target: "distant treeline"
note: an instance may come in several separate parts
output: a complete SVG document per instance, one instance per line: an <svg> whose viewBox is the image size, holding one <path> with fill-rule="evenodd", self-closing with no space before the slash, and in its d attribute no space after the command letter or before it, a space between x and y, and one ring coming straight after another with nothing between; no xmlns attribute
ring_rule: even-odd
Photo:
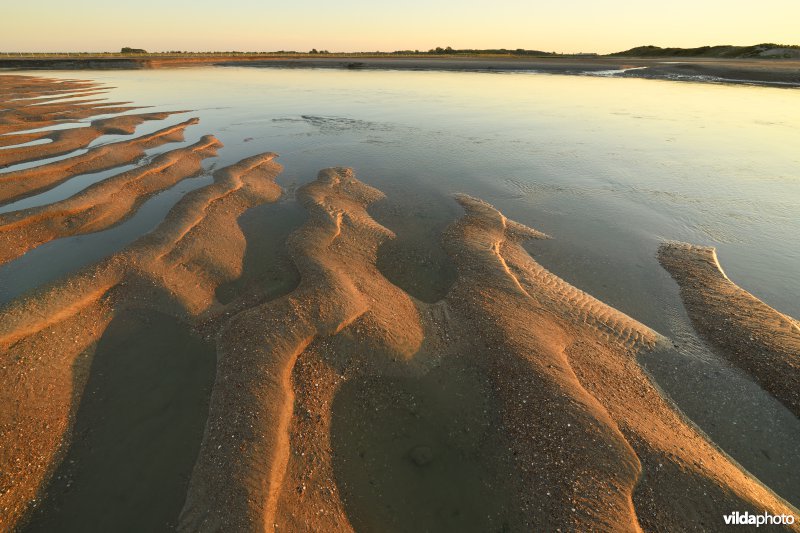
<svg viewBox="0 0 800 533"><path fill-rule="evenodd" d="M449 47L437 47L427 51L413 50L402 50L393 52L393 54L404 55L504 55L533 56L560 55L555 52L547 52L539 50L515 49L507 49L503 48L497 49L455 49Z"/></svg>
<svg viewBox="0 0 800 533"><path fill-rule="evenodd" d="M633 57L697 57L730 58L785 58L800 57L800 46L794 45L782 45L771 43L763 43L758 45L748 46L736 46L728 45L706 46L694 48L664 48L652 45L636 47L626 51L609 54L610 56Z"/></svg>
<svg viewBox="0 0 800 533"><path fill-rule="evenodd" d="M118 52L0 52L0 55L24 57L118 57L122 56L151 57L176 56L198 57L211 56L285 56L308 55L351 56L410 56L451 55L474 56L478 55L525 56L594 55L598 54L562 54L537 50L519 49L455 49L449 47L438 47L427 50L399 50L390 52L380 51L345 52L331 52L314 48L307 52L291 50L281 50L269 52L243 51L216 51L196 52L175 50L158 52L149 52L143 49L125 47Z"/></svg>
<svg viewBox="0 0 800 533"><path fill-rule="evenodd" d="M215 51L197 52L176 50L157 52L151 52L138 48L125 47L118 52L0 52L0 56L13 57L51 58L77 57L81 58L98 57L210 57L251 56L255 57L282 56L329 56L336 57L371 56L503 56L526 57L596 56L600 54L589 53L568 54L518 48L514 49L455 49L448 46L432 48L428 50L401 50L391 51L331 52L314 48L309 51L281 50L268 52L248 51ZM751 46L734 46L730 45L708 46L693 48L664 48L652 45L636 47L625 51L607 54L612 57L701 57L716 58L800 58L800 46L764 43Z"/></svg>

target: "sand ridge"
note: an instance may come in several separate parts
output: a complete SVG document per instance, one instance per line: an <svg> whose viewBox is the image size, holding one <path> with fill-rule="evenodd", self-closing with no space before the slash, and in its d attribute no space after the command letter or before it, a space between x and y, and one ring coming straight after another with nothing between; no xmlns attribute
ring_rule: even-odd
<svg viewBox="0 0 800 533"><path fill-rule="evenodd" d="M509 220L487 203L463 195L457 198L467 213L446 231L443 242L458 271L458 279L442 303L419 303L383 278L375 265L378 245L394 235L371 219L365 209L382 194L358 181L350 169L328 169L297 192L310 220L292 235L287 244L302 276L300 286L285 297L244 309L214 303L213 286L238 274L245 244L218 246L239 214L257 202L275 200L280 192L272 180L255 180L263 171L275 178L274 154L264 154L215 173L216 183L187 195L172 211L160 228L120 254L3 309L0 342L9 348L2 382L15 384L6 405L15 404L17 422L0 424L5 434L28 445L0 451L3 464L37 464L30 475L14 474L18 483L6 489L4 506L20 516L57 459L59 442L68 435L69 419L90 363L92 346L112 315L128 305L156 308L216 325L219 359L208 422L178 528L188 531L263 531L301 525L315 530L352 531L355 517L351 495L343 494L329 442L332 407L343 384L376 376L425 375L444 359L459 357L485 377L496 419L482 463L491 476L492 490L505 496L494 523L512 530L683 530L703 521L712 522L731 509L780 514L794 510L716 449L663 398L636 361L636 352L656 348L666 341L657 333L567 284L538 265L522 247L520 241L545 235ZM300 431L306 418L319 421L312 431ZM48 389L46 406L36 392Z"/></svg>
<svg viewBox="0 0 800 533"><path fill-rule="evenodd" d="M21 519L55 467L67 444L73 416L89 371L96 343L113 317L128 308L153 308L174 314L184 320L219 306L214 297L215 286L239 275L245 246L243 236L235 231L237 217L248 208L260 203L275 201L280 195L280 188L273 182L281 167L274 162L275 154L265 153L215 172L215 182L184 197L155 231L143 237L129 248L52 285L13 302L0 310L0 381L6 385L0 393L0 471L7 473L0 481L0 529L9 529ZM220 243L220 231L225 233L225 246L210 246L211 242Z"/></svg>
<svg viewBox="0 0 800 533"><path fill-rule="evenodd" d="M458 280L443 302L423 305L397 289L374 270L375 250L391 233L366 217L365 208L377 193L354 179L351 171L339 168L323 170L316 181L297 192L309 212L309 221L291 237L289 245L301 275L301 284L292 294L233 316L218 335L218 370L206 432L179 527L185 531L260 531L302 528L331 531L352 531L351 514L335 473L335 458L329 446L332 408L342 384L370 376L414 372L442 356L456 357L451 343L473 347L464 358L487 372L500 422L499 445L486 456L495 489L511 499L496 523L511 530L682 530L696 526L698 520L715 521L729 509L784 513L793 509L729 459L673 409L635 360L637 352L668 344L654 331L572 287L535 263L519 242L544 235L508 220L487 203L463 195L457 198L468 214L447 231L443 241L459 272ZM436 331L462 331L457 341Z"/></svg>
<svg viewBox="0 0 800 533"><path fill-rule="evenodd" d="M51 79L26 76L14 76L4 75L0 81L2 91L0 115L0 135L45 127L69 121L73 122L99 114L113 114L139 109L137 106L125 106L123 102L87 101L75 100L89 92L99 94L109 88L93 82L73 80L55 81ZM7 166L13 158L17 162L36 159L37 151L30 151L26 148L10 148L0 151L0 167ZM78 144L85 139L73 133L63 138L55 131L55 140L61 139L64 146ZM97 127L108 127L113 131L126 131L130 129L129 119L121 119L122 130L112 122L105 125L101 122ZM48 145L39 145L39 149Z"/></svg>
<svg viewBox="0 0 800 533"><path fill-rule="evenodd" d="M41 115L35 112L30 114L6 112L0 119L0 134L5 134L40 128L67 122L73 122L100 114L108 114L121 113L142 108L138 106L124 106L109 104L101 104L103 105L86 106L70 109L68 105L61 106L60 111L53 112L48 115Z"/></svg>
<svg viewBox="0 0 800 533"><path fill-rule="evenodd" d="M84 89L77 89L64 94L59 94L51 96L40 96L23 98L7 99L1 99L4 108L9 109L13 109L22 107L33 106L67 100L74 103L91 103L101 101L103 99L89 99L85 97L107 94L109 87L99 87L95 88L91 87ZM77 98L83 98L83 100L77 100Z"/></svg>
<svg viewBox="0 0 800 533"><path fill-rule="evenodd" d="M772 308L731 281L723 271L714 248L675 242L663 243L659 250L659 260L680 286L681 296L694 326L735 364L753 376L757 382L796 415L800 417L800 323L795 319Z"/></svg>
<svg viewBox="0 0 800 533"><path fill-rule="evenodd" d="M37 194L67 180L76 175L97 172L132 163L141 158L147 150L167 143L184 141L185 128L199 123L199 119L193 118L172 126L168 126L152 133L129 140L106 144L91 149L86 153L51 163L27 169L0 174L0 204L16 200Z"/></svg>
<svg viewBox="0 0 800 533"><path fill-rule="evenodd" d="M519 509L532 509L549 504L547 511L519 517L518 526L524 529L586 529L630 530L640 526L646 530L686 530L696 526L696 519L712 521L727 507L787 513L791 508L715 448L666 401L635 360L636 352L665 346L665 339L645 326L567 284L536 263L520 245L520 230L509 226L503 217L486 203L466 197L459 198L468 214L448 231L444 242L459 271L459 279L446 300L486 337L493 340L489 344L493 358L490 373L501 401L504 425L515 450L516 471L529 472L517 494ZM524 405L539 405L548 409L526 409ZM555 474L547 483L541 478Z"/></svg>
<svg viewBox="0 0 800 533"><path fill-rule="evenodd" d="M0 215L0 263L12 260L30 249L55 239L102 230L119 223L131 216L146 199L186 178L199 174L202 170L202 160L215 156L222 145L214 136L206 135L193 145L165 152L146 165L123 173L93 185L69 198L55 203Z"/></svg>
<svg viewBox="0 0 800 533"><path fill-rule="evenodd" d="M59 80L44 77L21 75L5 75L0 78L0 87L4 88L0 98L1 103L21 101L24 103L42 101L38 98L50 95L52 99L61 98L66 94L79 93L98 90L101 86L97 83L89 80L69 80L65 79Z"/></svg>
<svg viewBox="0 0 800 533"><path fill-rule="evenodd" d="M48 138L53 142L16 148L11 147L0 150L0 168L6 166L49 158L66 154L79 149L87 147L91 142L104 135L130 135L134 133L137 126L146 121L162 120L167 118L174 113L165 112L124 115L92 121L88 127L79 127L53 131L38 138Z"/></svg>
<svg viewBox="0 0 800 533"><path fill-rule="evenodd" d="M293 394L290 377L296 359L315 338L334 335L362 316L369 321L376 343L393 352L400 358L407 358L416 351L422 340L422 331L410 298L378 275L375 265L378 245L392 233L373 222L366 212L366 206L383 196L380 192L356 180L351 170L336 168L321 171L317 180L298 190L298 200L309 210L309 221L291 236L287 245L301 275L300 286L287 296L240 313L223 326L218 339L218 368L206 430L179 527L182 531L264 531L272 528L289 456L288 431L293 409Z"/></svg>

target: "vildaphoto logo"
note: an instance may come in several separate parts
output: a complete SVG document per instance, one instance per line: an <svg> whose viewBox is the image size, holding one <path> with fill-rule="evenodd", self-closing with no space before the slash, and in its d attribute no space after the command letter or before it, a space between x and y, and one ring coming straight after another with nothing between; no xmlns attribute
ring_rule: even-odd
<svg viewBox="0 0 800 533"><path fill-rule="evenodd" d="M762 514L750 514L748 511L743 513L735 511L727 515L722 515L726 525L754 525L758 527L762 525L795 525L796 517L790 514L772 515L766 512Z"/></svg>

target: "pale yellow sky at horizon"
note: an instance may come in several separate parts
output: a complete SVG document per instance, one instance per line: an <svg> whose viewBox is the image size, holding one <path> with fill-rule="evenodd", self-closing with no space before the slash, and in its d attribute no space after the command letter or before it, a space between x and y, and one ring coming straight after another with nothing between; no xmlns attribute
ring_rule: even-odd
<svg viewBox="0 0 800 533"><path fill-rule="evenodd" d="M389 51L407 49L427 50L440 45L456 48L521 48L563 52L614 52L645 44L686 47L720 44L750 45L765 42L800 45L800 0L774 0L766 7L753 7L752 2L735 2L728 0L673 0L667 9L655 9L646 3L631 0L538 2L505 0L491 6L473 0L428 2L414 0L386 5L361 0L345 0L335 3L312 0L295 5L268 6L261 0L231 0L223 3L207 0L176 0L167 5L155 0L138 0L135 8L93 0L78 0L68 3L45 0L32 4L14 4L3 8L5 27L0 39L0 52L27 51L117 51L124 45L155 51L181 50L198 51L228 50L259 51L326 49L332 51Z"/></svg>

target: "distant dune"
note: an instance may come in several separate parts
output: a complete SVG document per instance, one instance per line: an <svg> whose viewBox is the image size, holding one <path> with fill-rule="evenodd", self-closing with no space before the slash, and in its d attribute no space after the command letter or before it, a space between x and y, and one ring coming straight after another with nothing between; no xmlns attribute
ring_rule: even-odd
<svg viewBox="0 0 800 533"><path fill-rule="evenodd" d="M609 54L613 57L655 57L662 58L669 57L692 58L719 58L736 59L757 58L780 59L800 59L800 46L794 45L780 45L772 43L766 43L750 46L737 46L727 45L705 46L693 48L682 48L670 47L664 48L650 45L636 47L625 51Z"/></svg>

